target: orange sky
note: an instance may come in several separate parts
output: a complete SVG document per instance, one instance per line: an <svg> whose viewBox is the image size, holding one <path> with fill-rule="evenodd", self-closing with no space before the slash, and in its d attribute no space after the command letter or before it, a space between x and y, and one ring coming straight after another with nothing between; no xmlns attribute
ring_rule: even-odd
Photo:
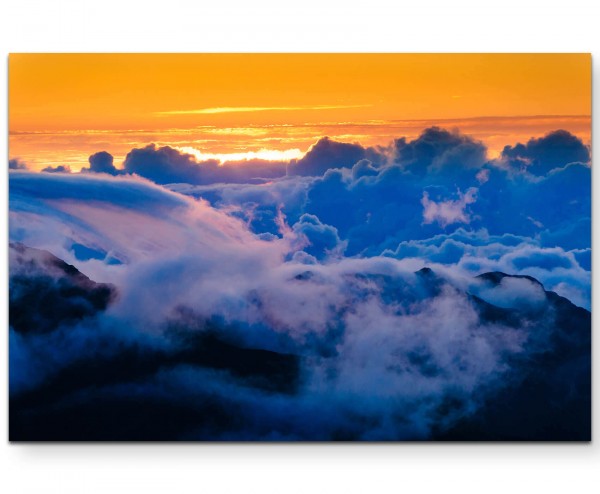
<svg viewBox="0 0 600 494"><path fill-rule="evenodd" d="M250 54L11 54L9 58L9 102L10 158L21 158L36 170L48 165L69 164L75 171L86 165L87 155L103 149L114 154L118 165L129 149L152 142L196 149L205 154L223 154L267 150L304 152L319 136L327 135L340 140L382 145L399 136L415 137L424 127L436 124L460 129L483 140L495 154L502 146L561 127L578 134L587 144L590 140L591 90L591 56L583 54Z"/></svg>

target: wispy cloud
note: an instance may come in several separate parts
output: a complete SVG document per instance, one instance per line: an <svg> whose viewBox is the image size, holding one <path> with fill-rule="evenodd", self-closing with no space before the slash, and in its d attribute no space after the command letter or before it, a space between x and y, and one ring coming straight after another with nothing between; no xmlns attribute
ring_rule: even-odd
<svg viewBox="0 0 600 494"><path fill-rule="evenodd" d="M250 112L273 111L290 111L313 110L326 110L339 109L362 108L369 107L373 105L314 105L312 106L287 106L265 107L214 107L191 110L180 110L156 112L157 115L174 115L197 114L208 114L231 113Z"/></svg>

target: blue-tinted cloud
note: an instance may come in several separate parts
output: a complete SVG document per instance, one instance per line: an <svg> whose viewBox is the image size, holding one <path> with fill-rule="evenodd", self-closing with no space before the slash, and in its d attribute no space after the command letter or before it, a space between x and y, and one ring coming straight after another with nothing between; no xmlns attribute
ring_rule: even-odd
<svg viewBox="0 0 600 494"><path fill-rule="evenodd" d="M457 244L453 234L466 226L473 232L486 231L489 239L518 239L517 244L549 249L559 248L564 252L584 251L591 246L591 169L587 163L565 163L552 169L545 175L537 177L526 171L507 170L502 159L490 162L484 162L485 151L480 143L456 132L428 129L417 139L399 144L402 150L394 160L380 160L377 164L365 159L357 161L352 168L328 168L320 177L285 177L263 185L211 186L179 190L208 199L212 204L245 219L255 232L281 236L277 219L281 211L292 226L304 214L314 215L322 224L334 228L348 255L372 256L387 252L404 252L410 243L434 238L441 234L449 235L444 252L457 263L468 253ZM589 288L585 288L586 277L576 273L572 276L566 274L562 284L554 274L552 280L541 272L540 276L554 287L572 286L576 303L589 306ZM570 151L575 138L558 133L564 137L553 142L556 149L563 142L567 149L558 150L558 154L568 161L574 157ZM519 262L503 265L503 269L518 273L534 267ZM441 252L420 252L414 255L439 263ZM565 273L577 269L590 270L582 253L583 264L564 269ZM468 269L475 274L474 265L483 270L488 265L472 261ZM415 173L415 163L429 171L425 174ZM506 252L495 252L488 255L501 257Z"/></svg>
<svg viewBox="0 0 600 494"><path fill-rule="evenodd" d="M17 158L13 159L9 159L9 170L25 170L28 168L25 162Z"/></svg>
<svg viewBox="0 0 600 494"><path fill-rule="evenodd" d="M168 146L158 147L152 144L142 148L133 149L126 157L124 163L124 170L128 173L136 174L159 184L173 184L182 183L196 185L219 183L260 183L266 180L286 175L287 163L279 162L272 162L258 159L229 163L222 165L216 160L198 161L191 154L187 154Z"/></svg>
<svg viewBox="0 0 600 494"><path fill-rule="evenodd" d="M396 248L384 251L384 255L404 259L408 258L426 259L433 264L458 267L462 270L475 274L490 271L499 271L517 274L530 275L541 281L547 289L553 290L570 299L578 305L589 308L591 304L589 251L585 250L566 250L559 247L544 247L537 238L507 234L501 235L492 235L485 229L473 231L462 227L450 234L443 233L424 240L408 240L400 242Z"/></svg>
<svg viewBox="0 0 600 494"><path fill-rule="evenodd" d="M282 175L281 164L266 163L264 169L199 162L173 148L152 146L132 151L125 161L126 174L43 174L15 171L10 174L10 238L55 254L96 282L115 284L118 296L104 309L39 334L11 328L11 430L41 434L50 430L77 437L110 432L121 438L284 439L379 439L466 438L475 429L479 438L549 438L582 438L588 434L589 312L575 306L590 307L591 268L590 219L590 164L572 161L572 138L553 139L565 163L552 162L539 174L506 166L508 155L487 163L481 143L458 133L428 128L418 139L397 141L394 147L376 150L320 140L300 168L302 173ZM528 160L548 163L538 144L529 147ZM534 383L538 402L552 407L532 403L525 383ZM11 262L11 276L21 276L16 263ZM107 169L108 156L92 166ZM141 405L147 414L132 420Z"/></svg>
<svg viewBox="0 0 600 494"><path fill-rule="evenodd" d="M424 209L423 214L423 219L424 223L430 223L437 222L440 226L445 227L452 224L459 223L470 223L471 217L467 210L468 206L476 201L477 188L471 187L464 194L458 190L458 198L454 200L451 199L437 203L429 198L429 193L425 190L421 201Z"/></svg>
<svg viewBox="0 0 600 494"><path fill-rule="evenodd" d="M50 166L43 168L41 172L54 173L71 173L71 168L67 165L58 165L54 167Z"/></svg>
<svg viewBox="0 0 600 494"><path fill-rule="evenodd" d="M410 172L421 177L431 174L446 173L460 176L464 170L476 169L482 166L486 160L486 149L484 145L470 137L456 131L452 132L436 127L432 127L425 130L417 139L408 142L406 138L397 139L394 143L394 161Z"/></svg>
<svg viewBox="0 0 600 494"><path fill-rule="evenodd" d="M113 161L113 156L105 151L101 151L90 156L88 160L89 160L90 168L83 168L81 172L105 173L111 175L117 175L124 172L123 170L119 170L114 166Z"/></svg>
<svg viewBox="0 0 600 494"><path fill-rule="evenodd" d="M182 153L168 146L160 147L152 144L143 148L130 151L126 157L123 165L126 172L139 175L152 181L159 184L175 183L179 182L197 184L203 183L203 171L192 155ZM216 168L219 162L212 161L201 166Z"/></svg>
<svg viewBox="0 0 600 494"><path fill-rule="evenodd" d="M380 171L374 166L372 162L366 159L364 159L357 162L352 168L352 177L355 181L363 177L372 176L376 176Z"/></svg>
<svg viewBox="0 0 600 494"><path fill-rule="evenodd" d="M293 231L307 241L307 244L303 250L310 255L320 260L330 256L341 256L345 248L345 243L340 240L337 230L334 227L321 223L318 217L310 214L305 214L300 217L298 222L293 225Z"/></svg>
<svg viewBox="0 0 600 494"><path fill-rule="evenodd" d="M369 157L370 152L358 144L345 143L335 141L327 137L324 137L311 147L304 157L299 160L294 165L290 166L289 173L295 175L321 176L329 169L336 168L351 168L354 164L363 159Z"/></svg>
<svg viewBox="0 0 600 494"><path fill-rule="evenodd" d="M501 156L512 168L530 173L537 176L545 175L553 169L563 167L569 163L577 162L588 163L590 159L590 152L580 139L564 130L558 130L539 138L532 138L525 144L518 143L514 146L504 146Z"/></svg>

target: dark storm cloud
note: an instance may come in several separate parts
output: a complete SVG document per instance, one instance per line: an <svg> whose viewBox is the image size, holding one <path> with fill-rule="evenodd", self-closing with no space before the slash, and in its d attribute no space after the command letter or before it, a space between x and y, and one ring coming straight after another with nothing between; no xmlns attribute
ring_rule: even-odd
<svg viewBox="0 0 600 494"><path fill-rule="evenodd" d="M16 159L10 159L9 162L9 170L24 170L28 169L27 164L18 158L14 158Z"/></svg>
<svg viewBox="0 0 600 494"><path fill-rule="evenodd" d="M382 152L372 148L364 148L358 144L338 142L326 137L313 145L302 159L285 162L275 162L256 159L220 164L217 160L197 161L195 157L168 146L158 147L154 144L141 148L132 150L126 157L124 164L125 172L139 175L160 184L185 183L195 185L205 185L215 183L255 183L288 175L307 176L322 176L328 169L341 168L350 168L366 157L374 163L381 163L387 159ZM366 168L361 172L358 167L356 173L369 173Z"/></svg>
<svg viewBox="0 0 600 494"><path fill-rule="evenodd" d="M214 183L243 183L262 178L277 178L285 175L322 176L330 169L354 169L354 178L377 174L377 168L389 161L395 161L407 171L419 176L429 173L455 173L463 169L471 169L481 165L485 160L485 148L481 143L461 134L433 127L424 131L417 139L407 142L405 138L396 140L392 149L363 147L359 144L339 142L327 137L322 138L308 150L303 158L285 163L252 160L219 166L218 160L198 162L195 157L168 146L158 147L154 144L130 151L125 160L123 169L129 173L135 173L160 184L185 183L198 185Z"/></svg>
<svg viewBox="0 0 600 494"><path fill-rule="evenodd" d="M368 176L376 176L379 172L377 168L373 164L370 160L364 159L357 162L352 168L352 178L355 180Z"/></svg>
<svg viewBox="0 0 600 494"><path fill-rule="evenodd" d="M475 169L482 166L486 160L486 148L482 143L456 131L452 132L436 127L432 127L423 131L417 139L408 142L406 138L397 139L394 143L394 161L413 174L424 177L429 174L445 173L454 175L462 173L466 169Z"/></svg>
<svg viewBox="0 0 600 494"><path fill-rule="evenodd" d="M328 169L337 168L352 168L354 164L363 159L374 156L376 152L364 148L358 144L353 144L334 141L328 137L324 137L311 147L305 156L290 166L289 173L293 175L319 176L324 174Z"/></svg>
<svg viewBox="0 0 600 494"><path fill-rule="evenodd" d="M286 172L286 163L260 160L251 160L220 165L217 160L197 161L194 156L179 151L168 146L160 147L152 144L143 148L131 150L126 157L124 163L124 170L128 173L136 174L159 184L166 184L185 183L195 185L218 183L246 183L259 182L272 178L284 176Z"/></svg>
<svg viewBox="0 0 600 494"><path fill-rule="evenodd" d="M88 160L90 165L90 168L84 168L81 170L84 174L86 172L101 173L105 173L111 175L116 175L120 174L124 172L123 170L119 170L114 166L113 161L113 156L109 153L105 151L101 151L90 156Z"/></svg>
<svg viewBox="0 0 600 494"><path fill-rule="evenodd" d="M591 240L590 219L591 205L591 168L585 163L571 163L565 166L554 168L546 175L534 178L528 173L513 174L497 168L492 170L489 180L479 186L478 200L471 208L480 218L475 225L484 227L494 234L511 233L533 237L539 235L544 239L547 246L562 246L569 249L589 247Z"/></svg>
<svg viewBox="0 0 600 494"><path fill-rule="evenodd" d="M215 160L199 165L192 155L182 153L168 146L160 147L152 144L140 149L134 149L128 153L123 164L126 172L139 175L159 184L176 183L186 183L199 184L204 183L204 175L202 167L215 169L219 164Z"/></svg>
<svg viewBox="0 0 600 494"><path fill-rule="evenodd" d="M579 138L564 130L558 130L539 138L532 138L525 144L518 143L514 146L505 146L500 156L514 169L526 171L537 176L545 175L553 169L563 167L568 164L574 162L588 163L590 159L590 151Z"/></svg>
<svg viewBox="0 0 600 494"><path fill-rule="evenodd" d="M51 166L45 167L47 168L42 169L42 172L51 173L71 173L71 168L67 165L58 165L53 167Z"/></svg>

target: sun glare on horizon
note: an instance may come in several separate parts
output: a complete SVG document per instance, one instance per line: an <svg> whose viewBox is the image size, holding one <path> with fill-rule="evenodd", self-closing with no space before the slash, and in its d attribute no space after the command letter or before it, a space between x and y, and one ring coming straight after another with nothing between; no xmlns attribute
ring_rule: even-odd
<svg viewBox="0 0 600 494"><path fill-rule="evenodd" d="M184 153L194 156L198 162L212 160L216 160L223 164L234 162L241 162L245 161L258 160L278 162L288 161L301 158L305 153L298 149L289 149L281 151L263 148L257 151L248 151L236 153L206 153L192 147L178 147L177 149Z"/></svg>
<svg viewBox="0 0 600 494"><path fill-rule="evenodd" d="M503 146L542 135L558 128L572 132L586 142L590 142L591 80L589 56L582 54L253 54L11 54L9 58L9 158L24 160L34 170L65 165L76 171L87 166L86 156L105 150L122 161L130 150L156 142L176 148L193 148L194 156L226 162L255 159L272 161L296 159L322 136L369 146L389 145L397 136L415 137L428 126L454 127L482 141L497 155Z"/></svg>

